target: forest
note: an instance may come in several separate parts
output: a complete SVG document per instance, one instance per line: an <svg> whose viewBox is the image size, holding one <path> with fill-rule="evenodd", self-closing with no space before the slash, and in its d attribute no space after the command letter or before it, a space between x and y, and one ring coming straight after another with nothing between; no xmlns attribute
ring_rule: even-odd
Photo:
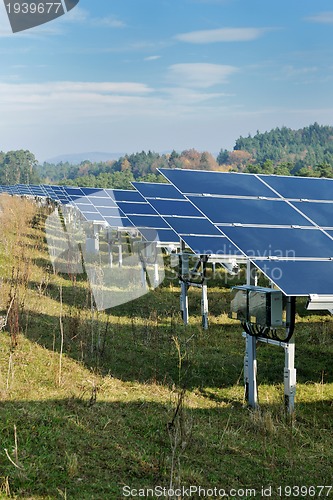
<svg viewBox="0 0 333 500"><path fill-rule="evenodd" d="M236 140L233 151L221 150L217 158L217 162L228 170L281 175L294 175L320 177L333 177L333 126L323 126L315 123L298 130L294 130L286 127L276 128L268 132L263 133L257 132L254 136L242 137Z"/></svg>
<svg viewBox="0 0 333 500"><path fill-rule="evenodd" d="M93 162L86 160L77 165L67 162L38 164L33 152L22 150L5 152L0 152L0 184L6 185L23 183L38 184L36 183L89 186L101 188L130 189L132 181L164 182L164 178L158 172L158 168L175 168L242 172L320 177L333 177L333 126L315 124L296 130L285 127L277 128L263 133L257 132L254 136L238 137L232 152L222 148L216 158L208 151L200 152L193 148L179 152L174 150L170 153L160 154L152 151L127 154L116 160Z"/></svg>

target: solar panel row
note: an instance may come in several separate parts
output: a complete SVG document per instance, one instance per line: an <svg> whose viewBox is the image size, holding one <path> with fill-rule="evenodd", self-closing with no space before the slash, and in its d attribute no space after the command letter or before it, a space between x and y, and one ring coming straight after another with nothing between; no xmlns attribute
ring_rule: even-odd
<svg viewBox="0 0 333 500"><path fill-rule="evenodd" d="M248 258L287 295L331 294L333 290L333 210L333 179L322 179L216 172L161 169L162 173L171 184L144 183L134 182L134 191L42 185L38 186L17 185L0 187L0 191L27 196L46 196L60 203L65 207L74 207L86 221L105 224L112 227L135 228L149 241L159 239L162 244L178 243L181 238L194 253L225 256L240 259Z"/></svg>

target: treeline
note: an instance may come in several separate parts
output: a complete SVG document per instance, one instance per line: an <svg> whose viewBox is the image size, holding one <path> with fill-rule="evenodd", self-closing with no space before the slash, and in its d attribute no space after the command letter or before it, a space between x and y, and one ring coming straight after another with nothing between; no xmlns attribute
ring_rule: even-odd
<svg viewBox="0 0 333 500"><path fill-rule="evenodd" d="M10 151L6 153L0 152L0 184L36 183L89 186L100 188L115 188L130 189L132 181L164 182L164 178L158 172L158 168L173 168L230 171L240 171L256 173L326 177L333 177L333 127L314 124L295 131L286 127L272 129L270 132L261 133L257 132L254 136L240 137L236 142L233 151L221 150L216 160L210 153L189 149L180 153L173 151L167 154L161 154L150 151L137 153L123 156L116 160L101 162L82 161L78 166L67 162L55 164L45 162L39 166L34 156L29 150Z"/></svg>
<svg viewBox="0 0 333 500"><path fill-rule="evenodd" d="M40 180L36 169L37 163L35 156L30 151L24 150L18 150L16 151L10 151L6 153L0 151L0 184L4 185L25 184L36 184L40 182Z"/></svg>
<svg viewBox="0 0 333 500"><path fill-rule="evenodd" d="M159 174L157 168L184 168L214 170L218 169L219 167L214 157L208 152L199 152L194 149L190 149L179 153L173 151L169 154L160 154L150 151L126 155L116 160L105 162L96 162L84 161L77 165L73 165L67 162L56 164L45 163L36 167L36 171L43 183L62 184L71 185L88 186L100 188L131 189L131 181L164 182L164 177Z"/></svg>
<svg viewBox="0 0 333 500"><path fill-rule="evenodd" d="M293 175L327 177L333 177L333 126L320 126L317 122L312 125L296 130L285 127L273 129L269 132L261 133L257 132L254 136L241 137L237 140L233 151L221 150L217 158L218 164L230 170L283 175Z"/></svg>

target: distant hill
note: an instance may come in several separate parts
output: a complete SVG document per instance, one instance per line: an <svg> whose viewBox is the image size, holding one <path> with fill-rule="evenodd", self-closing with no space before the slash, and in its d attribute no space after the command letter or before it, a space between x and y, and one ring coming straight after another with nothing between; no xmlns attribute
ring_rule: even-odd
<svg viewBox="0 0 333 500"><path fill-rule="evenodd" d="M116 160L125 154L121 152L117 153L97 152L86 152L83 153L64 154L51 158L45 160L46 163L55 164L68 162L68 163L76 165L86 160L87 160L93 163L96 162L105 162L111 160Z"/></svg>

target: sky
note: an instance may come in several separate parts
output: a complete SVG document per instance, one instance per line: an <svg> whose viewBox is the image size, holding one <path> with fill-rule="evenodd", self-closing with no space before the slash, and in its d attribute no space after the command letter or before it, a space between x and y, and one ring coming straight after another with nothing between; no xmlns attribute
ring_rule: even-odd
<svg viewBox="0 0 333 500"><path fill-rule="evenodd" d="M131 153L150 150L160 152L193 148L217 154L222 149L232 150L237 138L283 126L298 129L316 122L323 125L333 125L333 5L331 0L113 0L83 0L69 13L42 26L12 34L4 6L0 1L0 150L30 149L40 162L58 155L93 151Z"/></svg>

